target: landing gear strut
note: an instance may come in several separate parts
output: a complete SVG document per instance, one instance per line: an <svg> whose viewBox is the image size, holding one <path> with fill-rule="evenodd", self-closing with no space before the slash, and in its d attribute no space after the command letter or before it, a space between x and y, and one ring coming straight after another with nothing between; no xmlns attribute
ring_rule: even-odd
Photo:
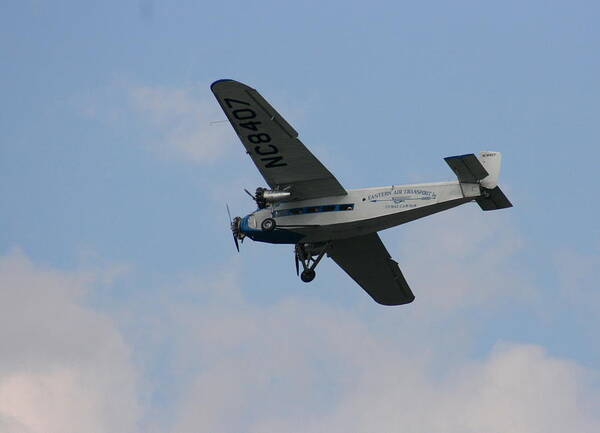
<svg viewBox="0 0 600 433"><path fill-rule="evenodd" d="M295 247L295 260L297 275L299 271L299 263L302 263L303 270L300 276L301 280L308 283L314 279L316 275L315 270L314 270L327 251L329 244L318 244L298 243Z"/></svg>

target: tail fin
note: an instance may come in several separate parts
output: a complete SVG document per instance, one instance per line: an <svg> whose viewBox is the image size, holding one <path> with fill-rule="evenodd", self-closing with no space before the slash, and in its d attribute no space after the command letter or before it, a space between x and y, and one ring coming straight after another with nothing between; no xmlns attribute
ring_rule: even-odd
<svg viewBox="0 0 600 433"><path fill-rule="evenodd" d="M501 166L501 156L500 152L484 151L478 155L470 154L444 158L457 176L460 184L479 184L481 195L475 198L475 199L483 211L512 207L511 203L497 185Z"/></svg>
<svg viewBox="0 0 600 433"><path fill-rule="evenodd" d="M502 153L490 151L482 151L477 158L481 163L489 174L486 178L481 179L480 184L482 188L482 196L476 200L482 210L493 210L512 207L511 203L498 186L498 182L501 166Z"/></svg>
<svg viewBox="0 0 600 433"><path fill-rule="evenodd" d="M489 151L481 151L477 157L477 158L489 174L486 178L481 179L480 184L483 187L489 189L494 189L497 185L500 172L501 164L501 153L497 152Z"/></svg>

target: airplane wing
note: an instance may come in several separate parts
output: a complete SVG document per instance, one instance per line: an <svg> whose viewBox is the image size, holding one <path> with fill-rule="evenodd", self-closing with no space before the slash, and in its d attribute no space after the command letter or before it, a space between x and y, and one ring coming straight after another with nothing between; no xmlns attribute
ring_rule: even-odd
<svg viewBox="0 0 600 433"><path fill-rule="evenodd" d="M250 156L269 186L273 189L290 187L294 199L307 199L348 194L345 190L328 170L303 144L298 138L298 134L256 90L234 80L218 80L211 85L211 89Z"/></svg>
<svg viewBox="0 0 600 433"><path fill-rule="evenodd" d="M384 305L399 305L409 303L414 300L414 296L401 272L397 263L390 256L377 233L360 236L342 240L334 241L328 250L328 255L377 302Z"/></svg>

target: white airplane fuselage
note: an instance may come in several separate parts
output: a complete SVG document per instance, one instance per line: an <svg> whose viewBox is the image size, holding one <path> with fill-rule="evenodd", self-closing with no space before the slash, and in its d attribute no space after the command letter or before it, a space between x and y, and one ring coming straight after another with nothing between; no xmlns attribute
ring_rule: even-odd
<svg viewBox="0 0 600 433"><path fill-rule="evenodd" d="M482 191L478 184L451 181L443 182L390 186L349 190L347 195L327 197L309 200L278 202L256 211L243 218L240 227L242 233L254 240L262 242L294 244L300 242L314 243L353 237L386 229L460 205L481 196ZM268 218L275 220L276 229L269 231L261 229L261 223Z"/></svg>

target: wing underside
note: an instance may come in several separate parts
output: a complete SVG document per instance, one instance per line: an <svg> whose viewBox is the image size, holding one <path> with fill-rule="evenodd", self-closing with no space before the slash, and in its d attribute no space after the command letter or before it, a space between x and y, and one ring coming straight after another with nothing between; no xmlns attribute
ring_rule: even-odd
<svg viewBox="0 0 600 433"><path fill-rule="evenodd" d="M250 156L269 186L274 189L286 189L291 191L293 199L307 199L348 194L331 173L303 144L298 138L298 133L257 91L239 82L232 80L219 80L211 85L211 89Z"/></svg>
<svg viewBox="0 0 600 433"><path fill-rule="evenodd" d="M377 233L360 236L342 240L334 241L328 251L328 255L377 302L384 305L399 305L409 303L414 300L414 296L407 283L397 263L390 256Z"/></svg>

